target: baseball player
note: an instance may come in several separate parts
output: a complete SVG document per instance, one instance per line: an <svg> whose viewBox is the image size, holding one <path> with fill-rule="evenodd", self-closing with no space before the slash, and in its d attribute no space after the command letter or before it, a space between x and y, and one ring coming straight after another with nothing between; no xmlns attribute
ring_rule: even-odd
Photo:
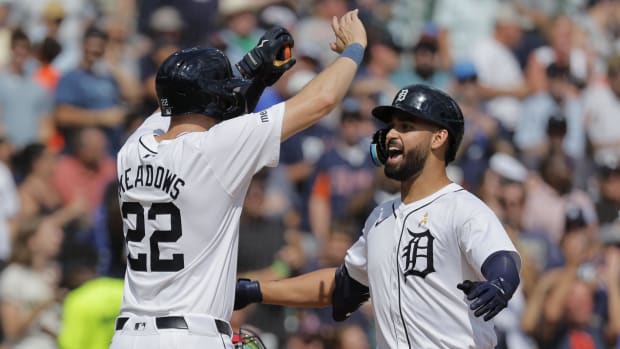
<svg viewBox="0 0 620 349"><path fill-rule="evenodd" d="M252 176L264 166L275 166L278 162L280 142L316 122L336 106L346 93L362 59L366 43L366 32L355 10L332 22L336 40L330 47L341 55L294 97L259 113L247 113L265 87L275 82L294 63L289 53L294 41L286 31L271 31L236 65L243 77L251 77L252 81L234 77L227 57L220 50L195 48L177 52L162 62L156 77L156 88L161 111L150 116L127 141L119 152L117 161L120 205L127 245L128 265L120 316L116 320L116 331L110 348L233 348L231 327L228 322L233 310L238 242L238 225L243 202Z"/></svg>
<svg viewBox="0 0 620 349"><path fill-rule="evenodd" d="M388 124L388 128L379 130L373 138L371 153L377 162L385 165L386 176L401 182L401 197L384 203L375 208L366 221L362 236L348 251L343 265L335 269L324 269L290 279L261 283L244 279L237 280L235 308L241 308L252 302L283 305L312 307L332 305L334 320L344 320L370 297L376 320L376 335L378 348L493 348L496 344L496 337L490 320L504 308L519 284L520 257L494 213L479 199L447 178L445 167L455 156L464 131L462 112L456 102L443 92L423 85L412 85L399 90L391 106L377 106L372 115Z"/></svg>

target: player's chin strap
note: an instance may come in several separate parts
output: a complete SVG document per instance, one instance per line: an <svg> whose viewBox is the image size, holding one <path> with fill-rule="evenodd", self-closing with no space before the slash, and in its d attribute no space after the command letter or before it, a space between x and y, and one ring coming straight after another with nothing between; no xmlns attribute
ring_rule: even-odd
<svg viewBox="0 0 620 349"><path fill-rule="evenodd" d="M372 141L370 145L370 153L372 162L375 166L380 167L384 165L388 157L387 145L386 138L388 131L389 133L390 128L382 128L375 132L373 136Z"/></svg>

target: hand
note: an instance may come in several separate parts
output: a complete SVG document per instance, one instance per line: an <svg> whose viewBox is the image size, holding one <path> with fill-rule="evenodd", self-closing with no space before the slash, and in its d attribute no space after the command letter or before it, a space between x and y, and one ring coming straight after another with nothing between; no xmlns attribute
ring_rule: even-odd
<svg viewBox="0 0 620 349"><path fill-rule="evenodd" d="M291 50L294 45L294 41L290 33L284 28L276 26L267 31L259 40L258 44L241 59L236 65L237 69L245 79L251 79L263 81L266 86L271 86L288 70L296 63L296 59L291 56Z"/></svg>
<svg viewBox="0 0 620 349"><path fill-rule="evenodd" d="M511 297L506 291L505 281L501 278L500 278L489 281L479 281L473 282L468 279L457 285L457 288L463 291L466 295L468 300L473 301L470 305L470 309L474 311L474 316L479 317L485 313L484 320L487 321L493 318L502 310L507 307L508 302Z"/></svg>
<svg viewBox="0 0 620 349"><path fill-rule="evenodd" d="M388 155L386 136L390 129L388 128L380 129L374 133L370 147L371 157L374 164L378 167L382 166L387 161Z"/></svg>
<svg viewBox="0 0 620 349"><path fill-rule="evenodd" d="M262 294L260 288L259 282L241 278L237 280L235 295L234 310L238 310L243 308L252 303L258 303L262 302Z"/></svg>
<svg viewBox="0 0 620 349"><path fill-rule="evenodd" d="M332 29L336 37L336 42L330 43L330 47L334 52L341 53L349 45L353 43L359 43L365 48L367 45L367 38L365 28L358 16L358 10L357 9L348 12L339 19L333 16L332 23Z"/></svg>

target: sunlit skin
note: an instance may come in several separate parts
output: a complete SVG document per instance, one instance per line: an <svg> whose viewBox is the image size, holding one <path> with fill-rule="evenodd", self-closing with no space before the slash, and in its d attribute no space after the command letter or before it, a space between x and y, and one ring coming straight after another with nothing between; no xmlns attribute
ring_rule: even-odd
<svg viewBox="0 0 620 349"><path fill-rule="evenodd" d="M424 120L402 112L397 112L393 116L389 125L391 129L386 136L388 155L384 170L387 177L401 182L401 191L403 202L408 203L420 199L433 193L451 182L445 173L445 153L448 146L448 140L449 136L447 130Z"/></svg>

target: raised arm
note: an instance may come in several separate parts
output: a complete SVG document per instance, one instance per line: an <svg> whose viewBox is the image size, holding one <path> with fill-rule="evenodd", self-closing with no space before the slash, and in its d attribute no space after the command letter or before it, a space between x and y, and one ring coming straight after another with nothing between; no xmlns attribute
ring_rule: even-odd
<svg viewBox="0 0 620 349"><path fill-rule="evenodd" d="M286 101L281 138L282 142L294 134L310 126L332 110L342 99L348 90L354 77L367 43L366 32L364 27L358 16L358 11L354 10L347 13L339 19L334 18L332 22L332 28L336 36L336 42L330 45L332 50L342 55L313 79L296 95Z"/></svg>

